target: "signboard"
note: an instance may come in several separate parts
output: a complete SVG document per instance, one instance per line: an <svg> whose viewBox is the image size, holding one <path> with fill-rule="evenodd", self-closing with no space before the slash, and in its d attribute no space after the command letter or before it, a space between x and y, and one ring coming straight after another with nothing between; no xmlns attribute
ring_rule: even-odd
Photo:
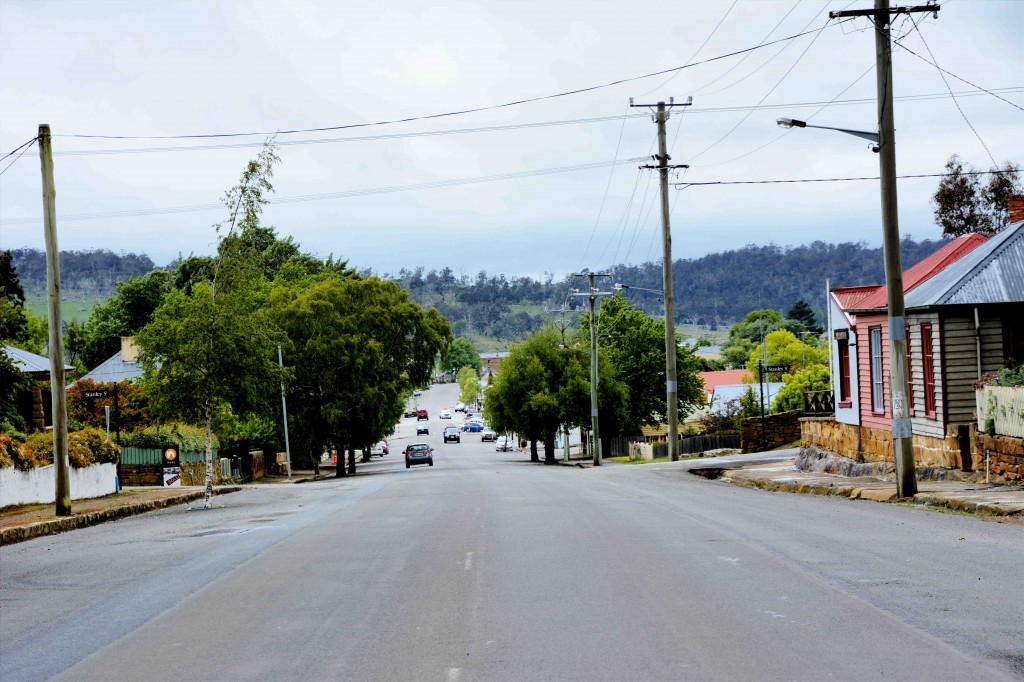
<svg viewBox="0 0 1024 682"><path fill-rule="evenodd" d="M771 373L784 373L790 371L790 365L768 365L764 367L764 371Z"/></svg>
<svg viewBox="0 0 1024 682"><path fill-rule="evenodd" d="M94 391L86 391L83 393L85 398L89 399L104 398L109 398L113 394L108 390L96 390Z"/></svg>
<svg viewBox="0 0 1024 682"><path fill-rule="evenodd" d="M163 472L163 483L164 487L181 487L181 478L180 467L164 467Z"/></svg>
<svg viewBox="0 0 1024 682"><path fill-rule="evenodd" d="M849 336L849 329L835 329L834 332L834 337L837 341L841 341L848 340Z"/></svg>
<svg viewBox="0 0 1024 682"><path fill-rule="evenodd" d="M179 466L179 454L177 446L169 446L164 448L163 453L163 463L164 467L175 467Z"/></svg>

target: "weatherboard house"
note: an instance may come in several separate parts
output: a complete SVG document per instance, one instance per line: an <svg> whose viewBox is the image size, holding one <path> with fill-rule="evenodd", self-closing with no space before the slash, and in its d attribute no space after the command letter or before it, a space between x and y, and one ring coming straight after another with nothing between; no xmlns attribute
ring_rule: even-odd
<svg viewBox="0 0 1024 682"><path fill-rule="evenodd" d="M1011 214L1016 221L988 240L976 233L954 239L926 259L903 272L909 403L915 461L917 465L975 470L983 467L984 454L976 445L976 400L974 384L982 375L1024 360L1024 215ZM813 446L864 462L893 461L891 430L887 293L884 284L864 287L834 287L829 293L829 328L835 418L806 418L802 426L802 445Z"/></svg>

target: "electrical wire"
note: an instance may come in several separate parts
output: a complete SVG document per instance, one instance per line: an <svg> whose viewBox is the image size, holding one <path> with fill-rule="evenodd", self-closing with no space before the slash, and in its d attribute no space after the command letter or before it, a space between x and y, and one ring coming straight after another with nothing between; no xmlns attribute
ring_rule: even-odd
<svg viewBox="0 0 1024 682"><path fill-rule="evenodd" d="M585 164L513 172L479 177L443 180L421 183L371 188L285 197L269 200L267 204L287 204L330 199L347 198L380 194L440 188L538 176L608 167L609 163L605 161ZM61 221L75 221L108 218L130 217L203 211L224 208L220 203L146 209L137 209L94 213L63 215ZM32 224L41 221L40 217L0 220L0 225ZM636 157L617 161L617 164L637 163L644 161L646 157Z"/></svg>
<svg viewBox="0 0 1024 682"><path fill-rule="evenodd" d="M9 169L37 142L38 138L34 138L3 157L5 159L19 150L21 151L9 164L0 171L0 177ZM0 159L1 162L4 159Z"/></svg>
<svg viewBox="0 0 1024 682"><path fill-rule="evenodd" d="M801 37L815 31L809 31L789 36L764 44L738 50L681 66L576 89L497 104L433 114L370 122L310 128L272 131L149 136L82 134L61 134L54 137L108 139L194 139L278 135L282 135L350 129L434 119L493 110L580 94L678 71L710 63Z"/></svg>
<svg viewBox="0 0 1024 682"><path fill-rule="evenodd" d="M626 120L629 110L628 104L623 112L621 125L613 159L612 165L610 169L604 192L590 237L580 262L580 266L584 262L591 246L602 216L604 207L608 196L615 169L615 163L618 158Z"/></svg>
<svg viewBox="0 0 1024 682"><path fill-rule="evenodd" d="M946 77L941 68L937 65L937 61L932 51L928 45L922 33L919 29L917 23L913 23L913 28L917 33L936 67L943 82L946 86L955 104L963 119L979 141L992 161L993 167L999 166L988 146L969 119L955 96L952 94L952 90Z"/></svg>
<svg viewBox="0 0 1024 682"><path fill-rule="evenodd" d="M857 176L855 177L816 178L777 180L716 181L698 182L684 182L674 184L675 189L679 190L695 186L730 185L792 184L879 180L881 176ZM924 178L947 177L955 175L983 175L1013 173L1018 171L1000 170L992 170L988 171L974 171L955 173L909 174L896 176L897 179L909 179Z"/></svg>
<svg viewBox="0 0 1024 682"><path fill-rule="evenodd" d="M7 158L15 154L20 150L38 141L38 135L28 140L11 151L7 153L0 157L0 162Z"/></svg>
<svg viewBox="0 0 1024 682"><path fill-rule="evenodd" d="M768 96L777 89L780 84L788 77L814 44L825 28L829 26L831 20L829 20L817 31L812 39L804 50L784 74L768 91L754 107L731 129L726 134L697 154L689 158L690 162L698 158L722 142L733 134L760 106Z"/></svg>
<svg viewBox="0 0 1024 682"><path fill-rule="evenodd" d="M914 56L937 68L941 72L953 77L958 80L1000 100L1019 110L1024 111L1024 107L1002 97L1001 97L992 90L986 89L951 72L943 68L938 66L935 62L931 61L902 44L900 44L900 47Z"/></svg>

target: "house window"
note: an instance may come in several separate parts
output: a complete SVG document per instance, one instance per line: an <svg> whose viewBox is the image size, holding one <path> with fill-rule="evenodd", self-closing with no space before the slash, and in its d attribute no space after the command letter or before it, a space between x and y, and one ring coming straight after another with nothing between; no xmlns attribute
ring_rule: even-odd
<svg viewBox="0 0 1024 682"><path fill-rule="evenodd" d="M925 412L927 417L934 419L936 402L934 372L932 324L921 324L921 330L924 385Z"/></svg>
<svg viewBox="0 0 1024 682"><path fill-rule="evenodd" d="M845 403L848 407L851 401L850 380L849 351L849 343L847 339L837 341L838 350L839 394L840 403Z"/></svg>
<svg viewBox="0 0 1024 682"><path fill-rule="evenodd" d="M869 344L871 383L871 397L872 411L880 414L884 413L884 392L883 385L881 327L876 326L869 329L870 346Z"/></svg>
<svg viewBox="0 0 1024 682"><path fill-rule="evenodd" d="M915 409L914 400L913 365L911 347L911 337L910 326L907 324L905 337L906 339L906 369L907 375L908 401L909 414L913 417Z"/></svg>

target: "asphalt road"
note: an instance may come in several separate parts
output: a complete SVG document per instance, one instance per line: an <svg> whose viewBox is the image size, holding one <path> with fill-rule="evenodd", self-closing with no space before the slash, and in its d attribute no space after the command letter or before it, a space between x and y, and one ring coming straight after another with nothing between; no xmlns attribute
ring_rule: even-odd
<svg viewBox="0 0 1024 682"><path fill-rule="evenodd" d="M471 433L459 444L442 445L439 407L456 403L454 385L424 392L436 466L405 468L398 451L415 438L415 421L405 420L388 456L359 466L359 476L297 485L257 486L216 500L222 507L208 512L176 508L0 548L0 680L525 680L701 680L828 679L979 680L1024 678L1023 528L968 517L844 499L765 492L692 476L679 463L587 469L533 465L518 453L500 453Z"/></svg>

